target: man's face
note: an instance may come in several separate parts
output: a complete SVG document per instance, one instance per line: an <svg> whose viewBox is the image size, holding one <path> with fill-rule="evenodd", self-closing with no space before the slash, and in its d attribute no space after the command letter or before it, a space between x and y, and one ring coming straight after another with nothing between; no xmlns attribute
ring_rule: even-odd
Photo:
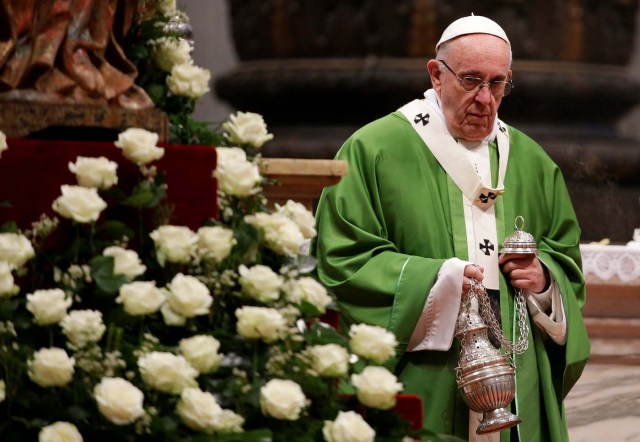
<svg viewBox="0 0 640 442"><path fill-rule="evenodd" d="M468 92L464 89L453 73L436 60L429 60L428 67L434 88L439 95L448 128L454 137L470 141L479 141L491 133L498 108L503 96L495 97L486 84L477 91ZM495 36L486 34L471 34L459 37L451 41L446 51L438 56L460 77L470 76L479 78L485 81L506 80L511 78L510 63L510 49L505 41Z"/></svg>

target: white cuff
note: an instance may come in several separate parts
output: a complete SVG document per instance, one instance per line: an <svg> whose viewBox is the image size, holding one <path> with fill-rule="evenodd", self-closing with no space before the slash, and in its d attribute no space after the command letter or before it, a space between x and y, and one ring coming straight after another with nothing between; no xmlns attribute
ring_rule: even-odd
<svg viewBox="0 0 640 442"><path fill-rule="evenodd" d="M460 308L464 268L471 263L457 258L452 258L444 262L438 273L437 279L430 291L419 319L415 327L407 347L407 351L433 350L444 351L448 350L452 344L458 315Z"/></svg>
<svg viewBox="0 0 640 442"><path fill-rule="evenodd" d="M539 294L529 292L525 292L528 308L533 320L537 327L548 334L554 342L560 345L566 344L566 323L563 304L561 295L553 276L550 275L551 283L548 290Z"/></svg>

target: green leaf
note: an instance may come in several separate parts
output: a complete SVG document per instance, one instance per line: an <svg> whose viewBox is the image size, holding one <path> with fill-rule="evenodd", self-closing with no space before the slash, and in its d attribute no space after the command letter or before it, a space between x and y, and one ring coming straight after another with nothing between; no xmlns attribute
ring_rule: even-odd
<svg viewBox="0 0 640 442"><path fill-rule="evenodd" d="M142 208L149 208L157 206L161 200L165 198L166 194L165 190L163 186L150 186L146 183L140 183L134 190L132 195L121 202L121 204L128 206Z"/></svg>
<svg viewBox="0 0 640 442"><path fill-rule="evenodd" d="M135 233L134 233L133 229L129 228L126 224L120 221L114 220L106 220L100 228L100 232L106 234L110 239L115 240L121 240L126 237L130 239L134 237Z"/></svg>
<svg viewBox="0 0 640 442"><path fill-rule="evenodd" d="M273 440L273 436L272 432L268 429L259 429L257 430L253 430L240 433L224 433L216 435L214 439L208 439L218 442L270 442Z"/></svg>
<svg viewBox="0 0 640 442"><path fill-rule="evenodd" d="M0 319L10 319L15 318L15 311L20 307L20 303L17 299L5 298L0 300Z"/></svg>
<svg viewBox="0 0 640 442"><path fill-rule="evenodd" d="M109 199L113 199L118 201L123 199L127 197L127 196L125 192L122 188L116 187L111 187L111 188L104 190L100 190L100 195L104 198Z"/></svg>
<svg viewBox="0 0 640 442"><path fill-rule="evenodd" d="M323 345L332 343L346 346L348 342L347 338L340 334L332 327L327 324L319 322L315 322L304 334L304 338L309 345Z"/></svg>
<svg viewBox="0 0 640 442"><path fill-rule="evenodd" d="M19 231L17 224L13 221L12 221L4 223L0 227L0 232L3 233L18 233Z"/></svg>
<svg viewBox="0 0 640 442"><path fill-rule="evenodd" d="M72 419L72 420L77 422L84 421L89 419L91 415L88 410L80 406L76 406L74 405L68 408L69 417L70 415Z"/></svg>
<svg viewBox="0 0 640 442"><path fill-rule="evenodd" d="M174 418L167 416L160 416L153 419L152 424L152 428L153 432L159 434L168 435L176 432L178 428L178 424Z"/></svg>
<svg viewBox="0 0 640 442"><path fill-rule="evenodd" d="M92 277L101 292L112 295L117 293L122 285L129 282L127 276L120 274L114 274L114 259L110 256L97 256L91 260L90 264Z"/></svg>
<svg viewBox="0 0 640 442"><path fill-rule="evenodd" d="M322 313L315 305L305 300L304 300L297 306L300 311L303 317L316 317L321 315Z"/></svg>
<svg viewBox="0 0 640 442"><path fill-rule="evenodd" d="M352 371L355 373L360 373L365 369L368 364L366 361L361 358L360 357L357 361L352 364Z"/></svg>
<svg viewBox="0 0 640 442"><path fill-rule="evenodd" d="M158 107L162 108L162 104L165 94L165 86L161 84L153 84L146 87L146 91L151 99Z"/></svg>
<svg viewBox="0 0 640 442"><path fill-rule="evenodd" d="M252 225L248 224L243 221L234 226L234 238L236 239L237 243L234 248L241 254L245 254L243 253L260 241L260 234L258 230Z"/></svg>
<svg viewBox="0 0 640 442"><path fill-rule="evenodd" d="M131 44L127 49L127 55L130 60L138 62L149 58L149 51L145 45L139 44Z"/></svg>

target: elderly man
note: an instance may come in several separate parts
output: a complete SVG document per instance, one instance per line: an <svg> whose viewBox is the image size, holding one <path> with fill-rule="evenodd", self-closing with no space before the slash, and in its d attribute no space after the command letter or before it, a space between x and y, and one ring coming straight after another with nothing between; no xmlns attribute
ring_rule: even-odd
<svg viewBox="0 0 640 442"><path fill-rule="evenodd" d="M563 400L580 375L589 355L589 343L581 313L585 297L579 245L580 230L560 170L533 140L498 119L497 111L503 98L513 90L510 41L501 27L486 17L468 16L451 23L436 46L436 58L426 63L433 87L421 98L357 131L342 147L336 157L349 162L349 174L338 184L324 190L317 212L318 234L316 245L319 277L335 293L346 323L364 322L385 327L396 334L399 344L395 369L407 392L418 394L423 400L425 428L473 440L568 441ZM529 326L528 349L514 358L516 391L510 410L521 418L522 424L477 437L478 415L468 410L456 385L455 369L458 364L459 344L454 335L462 294L467 292L473 280L480 281L493 296L503 334L511 340L527 330L519 327L514 300L515 289L522 290L526 298L524 321ZM538 254L499 254L500 244L514 230L514 220L521 215L526 221L526 229L537 240Z"/></svg>

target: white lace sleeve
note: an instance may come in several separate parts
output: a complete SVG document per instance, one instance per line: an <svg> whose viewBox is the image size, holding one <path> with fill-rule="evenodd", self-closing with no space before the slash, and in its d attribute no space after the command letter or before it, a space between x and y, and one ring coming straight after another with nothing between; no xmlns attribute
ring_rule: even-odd
<svg viewBox="0 0 640 442"><path fill-rule="evenodd" d="M432 350L446 351L450 348L453 341L456 323L460 307L464 269L470 262L464 261L457 258L453 258L444 262L438 273L437 279L430 291L419 319L408 344L407 351Z"/></svg>

